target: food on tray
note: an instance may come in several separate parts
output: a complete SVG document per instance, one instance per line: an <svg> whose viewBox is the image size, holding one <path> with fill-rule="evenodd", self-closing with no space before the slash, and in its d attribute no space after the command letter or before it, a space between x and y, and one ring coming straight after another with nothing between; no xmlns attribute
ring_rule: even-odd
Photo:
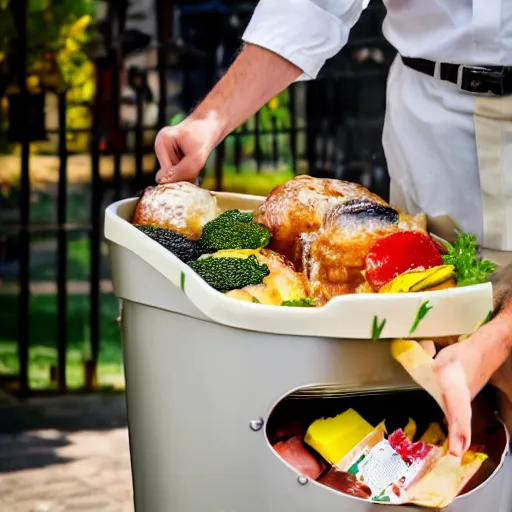
<svg viewBox="0 0 512 512"><path fill-rule="evenodd" d="M187 182L179 182L151 187L145 190L136 207L133 219L133 224L143 226L154 226L169 229L179 233L193 240L197 240L200 236L204 225L219 214L215 197L208 191Z"/></svg>
<svg viewBox="0 0 512 512"><path fill-rule="evenodd" d="M443 260L438 246L426 233L411 231L403 231L381 238L372 246L365 259L365 273L367 281L376 292L384 286L398 276L412 270L425 270L443 265Z"/></svg>
<svg viewBox="0 0 512 512"><path fill-rule="evenodd" d="M196 260L201 256L207 252L207 251L198 241L190 239L179 233L163 228L152 226L136 226L139 230L157 242L175 255L182 261L186 263Z"/></svg>
<svg viewBox="0 0 512 512"><path fill-rule="evenodd" d="M285 255L301 271L308 277L313 297L326 301L335 296L346 293L352 293L364 283L363 271L365 257L376 241L384 236L398 231L409 230L426 231L425 216L412 217L397 210L362 186L338 180L318 179L307 176L300 176L279 186L270 193L265 202L255 213L253 220L266 226L272 234L270 248Z"/></svg>
<svg viewBox="0 0 512 512"><path fill-rule="evenodd" d="M343 181L299 176L275 188L255 212L246 212L235 209L220 212L215 195L187 182L161 185L147 189L136 206L133 222L140 230L172 252L201 276L212 287L234 299L265 305L296 307L320 307L335 296L351 293L375 293L390 294L440 290L488 281L495 268L494 263L476 257L478 248L474 235L459 233L453 244L439 243L427 234L425 215L411 216L398 210L360 185Z"/></svg>
<svg viewBox="0 0 512 512"><path fill-rule="evenodd" d="M308 284L304 275L296 272L291 264L282 255L270 250L264 249L260 251L253 251L253 253L260 264L266 265L269 270L269 274L263 278L262 283L230 291L227 295L235 299L262 304L277 306L291 304L298 305L302 302L310 301L312 299L307 299L308 293ZM222 251L220 254L242 252L246 251Z"/></svg>
<svg viewBox="0 0 512 512"><path fill-rule="evenodd" d="M283 301L281 305L283 306L290 307L312 307L316 306L317 302L315 299L307 298L302 298L298 300L287 300Z"/></svg>
<svg viewBox="0 0 512 512"><path fill-rule="evenodd" d="M425 270L411 270L399 275L383 286L377 291L380 293L399 293L418 292L423 290L442 289L452 287L456 287L456 282L452 277L454 274L454 267L450 265L441 265Z"/></svg>
<svg viewBox="0 0 512 512"><path fill-rule="evenodd" d="M374 427L371 425L353 409L349 409L333 418L322 418L317 420L311 424L306 433L305 442L314 449L326 460L334 465L341 461L344 456L374 430Z"/></svg>
<svg viewBox="0 0 512 512"><path fill-rule="evenodd" d="M453 244L446 242L444 244L447 253L442 257L445 264L454 266L457 283L458 286L465 286L483 283L488 281L496 269L496 265L491 261L478 257L478 246L476 242L476 238L474 234L459 233Z"/></svg>
<svg viewBox="0 0 512 512"><path fill-rule="evenodd" d="M257 257L253 254L246 257L232 256L217 256L214 254L199 259L190 263L190 267L199 275L211 286L215 289L223 293L253 285L257 285L262 283L265 277L269 275L270 271L267 265L259 263Z"/></svg>
<svg viewBox="0 0 512 512"><path fill-rule="evenodd" d="M258 249L265 247L270 243L270 232L263 226L253 223L253 213L242 213L238 210L229 210L204 225L200 239L201 245L211 252L223 250Z"/></svg>
<svg viewBox="0 0 512 512"><path fill-rule="evenodd" d="M277 429L283 436L287 431L295 435L273 442L273 448L280 456L300 473L316 480L323 485L352 496L374 501L398 504L415 504L428 507L445 507L460 494L488 457L483 446L474 446L459 460L447 453L446 434L439 423L431 423L420 438L416 440L418 429L414 418L409 420L404 430L398 429L387 436L385 423L381 422L375 429L352 408L335 417L317 420L310 425L303 440L297 425L292 429ZM323 459L316 457L311 448Z"/></svg>
<svg viewBox="0 0 512 512"><path fill-rule="evenodd" d="M324 464L307 449L300 437L293 437L288 440L279 442L273 446L274 450L288 463L303 475L316 480L326 468L326 465Z"/></svg>

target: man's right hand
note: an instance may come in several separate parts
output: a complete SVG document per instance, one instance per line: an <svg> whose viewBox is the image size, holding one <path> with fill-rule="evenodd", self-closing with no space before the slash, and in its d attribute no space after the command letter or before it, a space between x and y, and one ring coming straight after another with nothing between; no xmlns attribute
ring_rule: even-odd
<svg viewBox="0 0 512 512"><path fill-rule="evenodd" d="M226 74L191 115L177 126L163 128L156 137L155 149L161 167L156 179L159 184L179 181L194 181L204 166L212 150L234 129L255 114L262 106L288 86L301 75L302 70L278 55L261 47L249 44L242 50Z"/></svg>
<svg viewBox="0 0 512 512"><path fill-rule="evenodd" d="M161 168L155 177L158 184L168 183L180 181L189 181L194 182L205 164L210 154L217 144L221 136L222 129L220 123L211 116L205 119L195 119L191 117L186 119L176 126L163 128L158 134L155 141L155 150Z"/></svg>

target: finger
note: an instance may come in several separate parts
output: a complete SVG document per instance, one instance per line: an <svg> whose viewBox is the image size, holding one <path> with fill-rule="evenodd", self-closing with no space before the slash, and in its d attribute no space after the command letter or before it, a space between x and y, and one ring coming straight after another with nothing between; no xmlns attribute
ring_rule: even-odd
<svg viewBox="0 0 512 512"><path fill-rule="evenodd" d="M471 442L471 417L472 413L471 404L471 394L467 382L462 364L457 360L446 365L435 367L436 376L440 385L445 406L445 410L448 423L448 431L449 450L452 455L460 457L468 450Z"/></svg>
<svg viewBox="0 0 512 512"><path fill-rule="evenodd" d="M192 156L185 156L175 165L166 169L161 169L157 174L156 179L159 184L176 182L179 181L187 181L194 182L204 165L204 160L196 155Z"/></svg>
<svg viewBox="0 0 512 512"><path fill-rule="evenodd" d="M176 129L172 127L166 127L159 131L155 140L155 152L161 169L170 169L180 161L182 156L177 140Z"/></svg>
<svg viewBox="0 0 512 512"><path fill-rule="evenodd" d="M435 343L431 340L425 340L419 342L420 345L427 354L429 357L433 358L436 354L436 348Z"/></svg>

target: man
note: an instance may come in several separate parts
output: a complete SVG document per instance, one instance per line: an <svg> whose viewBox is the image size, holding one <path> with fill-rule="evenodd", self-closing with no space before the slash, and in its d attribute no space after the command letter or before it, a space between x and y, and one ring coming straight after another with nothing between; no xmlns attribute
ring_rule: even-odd
<svg viewBox="0 0 512 512"><path fill-rule="evenodd" d="M512 0L384 0L388 10L383 32L399 53L390 71L386 118L383 139L391 180L391 203L412 213L426 212L433 223L455 218L465 231L476 233L480 242L487 248L502 251L512 251L512 70L499 66L512 66ZM230 69L196 110L178 126L160 131L155 144L161 168L156 180L161 183L195 179L214 147L234 129L295 80L315 78L324 63L346 44L350 30L368 2L363 0L261 0L244 35L245 45ZM445 398L449 428L449 450L458 457L468 449L470 441L471 399L491 380L501 389L503 404L512 406L511 374L512 328L512 304L506 289L494 319L465 341L445 348L436 356L435 367ZM510 275L505 274L500 283L508 284Z"/></svg>

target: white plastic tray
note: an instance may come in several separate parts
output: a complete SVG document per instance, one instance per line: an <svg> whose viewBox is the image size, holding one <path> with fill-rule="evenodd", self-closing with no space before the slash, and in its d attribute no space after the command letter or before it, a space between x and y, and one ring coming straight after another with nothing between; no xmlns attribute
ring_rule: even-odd
<svg viewBox="0 0 512 512"><path fill-rule="evenodd" d="M405 337L424 338L465 334L472 332L477 323L485 319L493 307L491 283L437 291L402 294L353 294L336 297L320 308L298 308L270 306L234 300L213 289L185 264L163 247L133 226L130 221L138 199L133 198L113 203L106 211L105 224L105 235L108 240L133 252L162 274L162 279L167 279L182 290L189 300L205 315L215 322L236 328L278 334L344 338L371 339L375 332L374 325L381 327L380 339ZM220 209L254 209L265 198L234 194L216 193ZM427 302L431 309L412 334L411 330L421 306Z"/></svg>

